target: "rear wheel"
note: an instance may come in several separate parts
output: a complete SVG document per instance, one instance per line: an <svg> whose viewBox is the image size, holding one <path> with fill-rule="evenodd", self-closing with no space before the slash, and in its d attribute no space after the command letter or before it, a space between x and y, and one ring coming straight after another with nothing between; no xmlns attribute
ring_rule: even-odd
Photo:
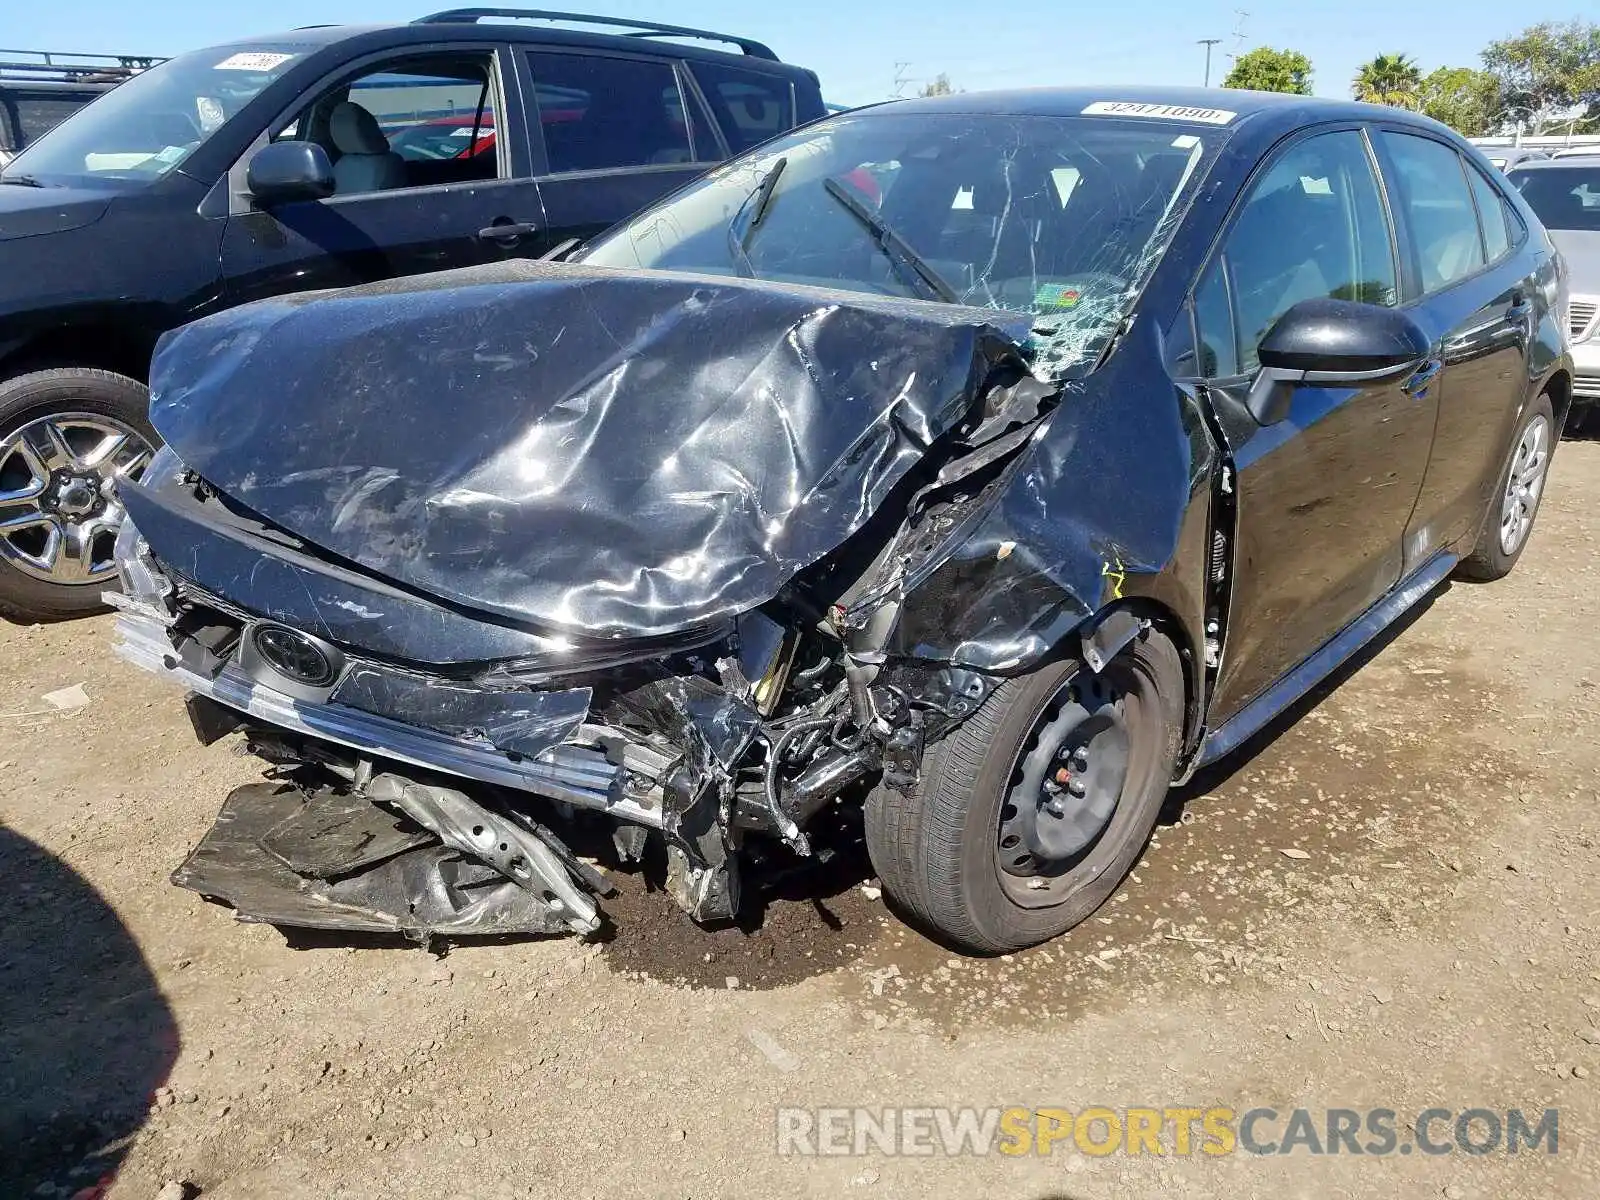
<svg viewBox="0 0 1600 1200"><path fill-rule="evenodd" d="M1477 545L1456 571L1458 575L1471 580L1495 581L1511 573L1527 544L1544 490L1558 434L1550 398L1542 394L1530 407L1519 428L1486 515Z"/></svg>
<svg viewBox="0 0 1600 1200"><path fill-rule="evenodd" d="M124 376L85 367L35 371L0 383L0 615L18 621L49 621L89 614L102 608L101 593L116 582L112 548L124 513L114 488L119 479L136 478L150 459L156 439L147 419L148 392L142 384Z"/></svg>
<svg viewBox="0 0 1600 1200"><path fill-rule="evenodd" d="M919 788L909 796L881 786L867 799L866 826L869 855L887 891L911 917L962 949L997 954L1047 941L1085 920L1109 897L1137 860L1160 811L1180 750L1184 693L1180 657L1166 636L1147 630L1096 676L1076 663L1055 663L1002 685L975 715L925 754Z"/></svg>

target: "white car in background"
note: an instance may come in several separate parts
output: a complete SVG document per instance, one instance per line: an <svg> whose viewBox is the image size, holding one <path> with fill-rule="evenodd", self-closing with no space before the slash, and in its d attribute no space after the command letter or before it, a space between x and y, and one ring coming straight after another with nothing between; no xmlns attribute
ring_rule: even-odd
<svg viewBox="0 0 1600 1200"><path fill-rule="evenodd" d="M1538 216L1569 266L1570 292L1567 320L1575 369L1573 401L1567 427L1577 430L1584 420L1592 421L1600 401L1600 155L1572 156L1519 164L1507 176Z"/></svg>

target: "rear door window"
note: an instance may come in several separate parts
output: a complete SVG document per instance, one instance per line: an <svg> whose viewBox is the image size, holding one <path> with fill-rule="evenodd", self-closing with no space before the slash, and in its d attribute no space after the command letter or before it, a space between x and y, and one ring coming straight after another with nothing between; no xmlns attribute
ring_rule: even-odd
<svg viewBox="0 0 1600 1200"><path fill-rule="evenodd" d="M788 80L765 73L703 62L692 62L689 67L706 96L734 154L759 144L795 126L794 97Z"/></svg>
<svg viewBox="0 0 1600 1200"><path fill-rule="evenodd" d="M668 63L609 56L530 51L526 54L534 82L540 124L551 174L685 164L695 161L684 101L674 69Z"/></svg>
<svg viewBox="0 0 1600 1200"><path fill-rule="evenodd" d="M1415 246L1424 294L1433 294L1481 270L1486 262L1474 203L1462 160L1453 148L1424 137L1384 130L1381 137L1399 176L1399 200Z"/></svg>
<svg viewBox="0 0 1600 1200"><path fill-rule="evenodd" d="M1467 173L1477 207L1484 238L1486 255L1489 262L1496 262L1509 251L1512 240L1510 218L1505 202L1501 195L1477 169L1469 166Z"/></svg>

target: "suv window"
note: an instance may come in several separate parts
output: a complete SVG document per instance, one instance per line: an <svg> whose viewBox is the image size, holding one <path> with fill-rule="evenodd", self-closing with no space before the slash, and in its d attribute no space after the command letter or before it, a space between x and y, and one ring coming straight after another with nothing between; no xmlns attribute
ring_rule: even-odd
<svg viewBox="0 0 1600 1200"><path fill-rule="evenodd" d="M283 126L274 140L308 140L322 146L334 163L338 196L495 178L501 176L495 142L498 105L492 51L406 57L377 65L322 92Z"/></svg>
<svg viewBox="0 0 1600 1200"><path fill-rule="evenodd" d="M794 126L794 99L789 81L763 73L715 64L696 62L690 66L694 76L707 97L734 153L738 153L767 140Z"/></svg>
<svg viewBox="0 0 1600 1200"><path fill-rule="evenodd" d="M695 162L676 71L667 63L592 55L530 51L526 54L534 80L541 125L551 174Z"/></svg>
<svg viewBox="0 0 1600 1200"><path fill-rule="evenodd" d="M1424 294L1434 293L1482 269L1486 262L1476 213L1461 158L1454 149L1424 137L1387 131L1381 135L1399 176L1399 196L1416 249Z"/></svg>
<svg viewBox="0 0 1600 1200"><path fill-rule="evenodd" d="M1316 135L1291 147L1254 184L1225 243L1220 261L1197 291L1197 321L1204 358L1215 358L1221 372L1230 361L1238 364L1235 373L1248 373L1258 366L1256 347L1275 322L1293 305L1311 298L1338 298L1392 307L1398 303L1397 276L1391 232L1365 139L1355 130ZM1226 309L1219 280L1212 278L1218 269L1227 272L1232 295L1231 310ZM1231 311L1233 330L1225 327L1217 314Z"/></svg>

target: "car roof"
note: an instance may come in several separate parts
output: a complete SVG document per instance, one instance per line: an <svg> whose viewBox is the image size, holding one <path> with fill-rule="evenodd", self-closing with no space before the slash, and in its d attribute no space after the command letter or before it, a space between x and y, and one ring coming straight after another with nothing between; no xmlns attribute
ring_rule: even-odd
<svg viewBox="0 0 1600 1200"><path fill-rule="evenodd" d="M373 43L373 49L467 41L491 41L625 51L734 64L748 70L791 75L813 75L807 69L787 62L660 38L589 32L552 25L495 21L491 23L421 21L396 24L316 25L245 38L210 47L206 50L297 47L311 52L347 42Z"/></svg>
<svg viewBox="0 0 1600 1200"><path fill-rule="evenodd" d="M1243 117L1263 113L1292 113L1309 120L1330 120L1342 117L1393 120L1432 125L1427 120L1394 108L1317 97L1235 89L1107 85L1038 88L969 93L892 102L893 111L963 112L969 114L1079 116L1087 106L1101 101L1225 110Z"/></svg>

